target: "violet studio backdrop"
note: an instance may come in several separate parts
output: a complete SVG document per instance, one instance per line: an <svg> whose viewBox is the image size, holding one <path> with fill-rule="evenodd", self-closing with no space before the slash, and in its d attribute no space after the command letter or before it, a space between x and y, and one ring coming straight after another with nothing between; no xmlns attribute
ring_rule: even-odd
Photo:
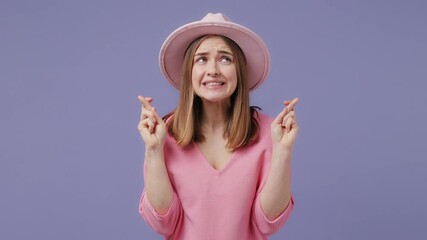
<svg viewBox="0 0 427 240"><path fill-rule="evenodd" d="M296 202L295 209L289 221L272 239L389 239L426 239L427 208L426 174L427 70L426 1L388 1L384 0L358 1L224 1L59 1L55 0L23 1L1 0L0 8L0 239L10 240L25 239L162 239L145 224L138 213L138 203L143 186L142 167L144 147L137 130L140 106L135 96L142 94L153 97L155 106L164 115L176 105L178 93L163 79L158 66L158 51L163 41L171 31L183 24L200 19L208 12L223 12L233 20L254 30L263 38L271 51L272 67L266 82L251 95L252 104L262 107L265 113L274 116L282 109L282 100L300 97L297 112L301 130L295 149L293 167L293 192Z"/></svg>

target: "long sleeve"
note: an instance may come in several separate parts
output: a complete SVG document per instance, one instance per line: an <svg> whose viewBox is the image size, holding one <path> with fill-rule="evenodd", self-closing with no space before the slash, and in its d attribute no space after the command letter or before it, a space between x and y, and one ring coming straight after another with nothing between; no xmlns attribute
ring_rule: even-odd
<svg viewBox="0 0 427 240"><path fill-rule="evenodd" d="M254 203L252 211L252 218L258 228L260 232L266 235L270 235L278 231L286 222L291 214L292 211L294 206L294 201L292 195L288 205L286 208L275 220L271 221L267 218L262 209L260 199L260 194L258 194L254 202Z"/></svg>
<svg viewBox="0 0 427 240"><path fill-rule="evenodd" d="M144 220L151 226L153 230L160 234L164 236L168 236L172 235L175 231L177 225L182 215L183 210L179 199L174 189L173 196L171 205L166 213L161 215L157 213L155 209L150 202L146 194L145 188L140 199L139 207L139 211ZM144 162L144 181L146 174L147 169L146 166L146 162Z"/></svg>
<svg viewBox="0 0 427 240"><path fill-rule="evenodd" d="M263 153L258 157L260 158L259 162L261 163L259 171L258 184L259 184L254 202L252 206L252 213L251 217L253 221L261 233L265 235L270 235L278 231L286 222L291 214L293 210L294 204L294 200L292 194L288 205L285 210L275 219L271 221L267 217L262 209L261 202L261 192L263 187L266 183L268 176L270 172L272 156L272 148L270 130L269 125L270 127L272 119L264 119L260 121L261 128L260 137L263 140L259 142L263 148Z"/></svg>
<svg viewBox="0 0 427 240"><path fill-rule="evenodd" d="M176 228L176 226L180 219L182 214L182 209L178 198L174 192L172 203L167 213L163 215L159 215L152 206L149 201L144 190L140 202L139 207L139 211L141 215L144 219L155 231L164 236L169 236L173 234Z"/></svg>

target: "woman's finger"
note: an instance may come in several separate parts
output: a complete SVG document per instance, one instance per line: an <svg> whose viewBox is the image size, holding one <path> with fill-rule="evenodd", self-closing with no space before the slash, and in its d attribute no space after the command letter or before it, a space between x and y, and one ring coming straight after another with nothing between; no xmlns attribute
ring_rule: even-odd
<svg viewBox="0 0 427 240"><path fill-rule="evenodd" d="M157 118L156 120L155 113L154 114L153 110L148 110L143 108L141 111L141 114L140 121L144 121L148 119L154 124L158 123L157 122Z"/></svg>
<svg viewBox="0 0 427 240"><path fill-rule="evenodd" d="M153 133L155 128L155 123L154 123L148 118L147 118L143 120L142 123L143 128L144 128L148 129L149 133Z"/></svg>
<svg viewBox="0 0 427 240"><path fill-rule="evenodd" d="M298 98L294 98L286 107L285 109L286 109L287 111L286 115L287 114L294 111L294 108L297 102L298 102Z"/></svg>
<svg viewBox="0 0 427 240"><path fill-rule="evenodd" d="M284 125L284 127L287 133L288 132L291 130L291 124L292 120L291 119L287 119L287 120Z"/></svg>
<svg viewBox="0 0 427 240"><path fill-rule="evenodd" d="M145 99L148 103L150 103L154 100L153 99L152 97L148 97L138 96L138 100L140 97ZM141 98L140 103L142 100Z"/></svg>
<svg viewBox="0 0 427 240"><path fill-rule="evenodd" d="M282 124L283 119L287 113L288 111L285 107L277 116L274 121L277 124Z"/></svg>
<svg viewBox="0 0 427 240"><path fill-rule="evenodd" d="M284 118L282 120L282 126L284 126L286 122L289 118L292 118L296 120L295 118L296 118L295 112L293 111L290 112L284 116Z"/></svg>
<svg viewBox="0 0 427 240"><path fill-rule="evenodd" d="M149 118L154 122L156 122L153 111L152 110L148 110L142 107L141 106L141 111L140 120L145 120L143 119Z"/></svg>
<svg viewBox="0 0 427 240"><path fill-rule="evenodd" d="M274 121L278 124L282 124L283 120L284 117L290 112L294 111L294 108L297 103L299 100L298 98L294 98L292 101L286 100L284 103L286 107L280 112Z"/></svg>
<svg viewBox="0 0 427 240"><path fill-rule="evenodd" d="M150 105L153 101L153 98L149 97L145 97L146 101L150 103Z"/></svg>
<svg viewBox="0 0 427 240"><path fill-rule="evenodd" d="M288 133L295 128L293 127L296 126L296 122L295 119L291 118L288 118L285 123L285 126L284 127L287 133Z"/></svg>
<svg viewBox="0 0 427 240"><path fill-rule="evenodd" d="M157 112L155 107L154 106L151 110L152 116L152 120L157 123L158 123L162 121L162 119Z"/></svg>
<svg viewBox="0 0 427 240"><path fill-rule="evenodd" d="M288 108L288 111L292 111L297 103L298 103L299 99L300 98L295 98L291 101L290 101L288 105L286 105L286 108Z"/></svg>
<svg viewBox="0 0 427 240"><path fill-rule="evenodd" d="M153 100L151 97L148 97L138 96L138 98L142 104L142 110L140 111L149 110L150 114L147 114L147 117L150 117L153 122L157 122L153 109L155 108L150 104ZM141 116L142 118L142 115Z"/></svg>
<svg viewBox="0 0 427 240"><path fill-rule="evenodd" d="M152 108L153 117L155 118L155 122L159 123L163 123L164 122L162 118L157 112L155 107Z"/></svg>
<svg viewBox="0 0 427 240"><path fill-rule="evenodd" d="M141 102L143 107L147 109L151 109L152 107L150 103L154 100L153 99L149 97L147 98L146 98L142 96L138 96L138 100Z"/></svg>

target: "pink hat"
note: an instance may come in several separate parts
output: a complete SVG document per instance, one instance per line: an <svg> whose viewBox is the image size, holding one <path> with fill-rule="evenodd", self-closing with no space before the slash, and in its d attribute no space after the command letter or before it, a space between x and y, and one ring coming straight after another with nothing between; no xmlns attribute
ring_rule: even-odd
<svg viewBox="0 0 427 240"><path fill-rule="evenodd" d="M210 34L217 35L221 35L230 38L240 46L246 58L248 75L247 73L249 90L254 90L265 80L270 68L270 57L269 52L265 44L259 36L249 29L241 25L232 22L226 16L221 13L214 14L208 13L202 20L186 24L178 28L167 37L160 50L159 61L160 59L160 69L165 77L175 88L180 89L180 85L182 78L181 74L185 51L193 40L201 36Z"/></svg>

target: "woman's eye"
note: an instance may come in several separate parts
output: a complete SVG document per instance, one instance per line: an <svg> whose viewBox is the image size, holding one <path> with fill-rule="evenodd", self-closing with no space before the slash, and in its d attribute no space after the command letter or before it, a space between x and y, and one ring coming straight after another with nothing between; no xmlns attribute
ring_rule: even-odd
<svg viewBox="0 0 427 240"><path fill-rule="evenodd" d="M229 63L233 62L231 58L226 56L223 57L219 60L224 63Z"/></svg>
<svg viewBox="0 0 427 240"><path fill-rule="evenodd" d="M202 57L198 57L200 58L196 58L195 62L198 63L202 63L206 62L206 58Z"/></svg>

